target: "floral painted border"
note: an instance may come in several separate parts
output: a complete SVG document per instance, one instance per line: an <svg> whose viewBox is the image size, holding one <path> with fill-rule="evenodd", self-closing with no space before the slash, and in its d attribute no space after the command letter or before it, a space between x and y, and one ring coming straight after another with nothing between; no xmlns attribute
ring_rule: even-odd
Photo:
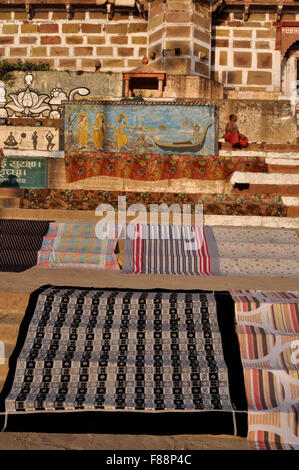
<svg viewBox="0 0 299 470"><path fill-rule="evenodd" d="M170 179L179 179L181 178L201 180L225 180L235 171L268 172L268 165L263 157L245 158L241 156L225 158L227 157L210 156L166 154L167 155L147 154L141 154L137 155L124 153L117 154L113 153L93 152L89 153L79 152L73 152L65 155L65 161L66 181L69 183L97 176L105 176L146 181L158 181Z"/></svg>

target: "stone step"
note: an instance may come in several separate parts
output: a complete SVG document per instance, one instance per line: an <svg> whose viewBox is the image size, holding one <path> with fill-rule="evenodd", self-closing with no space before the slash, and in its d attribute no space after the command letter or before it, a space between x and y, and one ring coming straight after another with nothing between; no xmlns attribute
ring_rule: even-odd
<svg viewBox="0 0 299 470"><path fill-rule="evenodd" d="M260 143L249 143L249 146L247 147L245 151L254 151L273 152L290 153L295 152L299 152L299 146L296 144L280 144ZM225 150L232 151L232 147L230 143L224 142L220 142L219 145L219 149L221 150ZM241 152L243 153L243 150L239 150L238 152L235 151L233 152L237 154Z"/></svg>
<svg viewBox="0 0 299 470"><path fill-rule="evenodd" d="M287 212L286 216L289 217L299 217L299 208L298 206L296 207L289 207L287 208Z"/></svg>
<svg viewBox="0 0 299 470"><path fill-rule="evenodd" d="M299 174L283 173L263 173L241 172L237 171L233 173L230 179L231 184L237 183L260 184L266 185L275 184L279 181L279 184L288 186L291 185L299 185Z"/></svg>
<svg viewBox="0 0 299 470"><path fill-rule="evenodd" d="M0 393L3 388L5 381L7 377L8 371L9 369L8 364L0 364Z"/></svg>
<svg viewBox="0 0 299 470"><path fill-rule="evenodd" d="M18 308L16 313L0 313L0 381L0 392L7 377L9 359L15 347L17 340L19 332L20 325L24 316L21 314L20 308ZM1 308L3 312L3 301L5 296L4 294L0 294ZM14 297L19 297L19 294L7 294L5 298ZM29 298L28 294L24 296ZM23 314L24 314L25 309L23 309Z"/></svg>
<svg viewBox="0 0 299 470"><path fill-rule="evenodd" d="M0 341L4 344L5 352L5 358L7 355L7 347L16 344L17 339L21 322L23 317L19 315L9 314L4 318L0 318Z"/></svg>
<svg viewBox="0 0 299 470"><path fill-rule="evenodd" d="M25 293L10 293L0 292L0 320L3 314L7 315L7 314L11 315L11 314L23 316L27 307L29 299L29 294Z"/></svg>
<svg viewBox="0 0 299 470"><path fill-rule="evenodd" d="M295 229L299 228L299 218L290 217L239 215L234 216L226 215L203 215L203 222L205 225L238 226L253 226L257 227L261 226L287 228ZM43 220L73 221L97 222L100 218L95 216L93 211L47 210L24 210L18 210L17 216L15 211L9 210L1 212L2 218L13 218ZM299 196L299 185L295 186L273 185L250 185L248 190L239 191L230 184L231 194L241 196L260 194L265 196L265 194L283 196ZM6 276L4 280L6 286L12 273L0 273ZM147 213L140 213L140 218L139 223L148 223L141 216L147 216ZM16 286L16 288L8 290L14 292L20 292L22 286ZM190 224L198 223L198 217L196 221L192 213ZM130 222L136 216L128 217L127 221ZM115 215L115 220L118 221L118 214L116 210ZM20 279L24 273L18 273ZM47 277L44 283L48 283ZM36 288L40 285L39 283Z"/></svg>
<svg viewBox="0 0 299 470"><path fill-rule="evenodd" d="M250 195L257 194L265 194L281 196L288 196L299 197L299 184L294 185L290 184L291 185L277 184L253 184L249 183L249 189L245 189L241 191L237 189L233 189L233 194L239 194L245 196L246 194Z"/></svg>
<svg viewBox="0 0 299 470"><path fill-rule="evenodd" d="M19 333L19 329L27 307L30 295L27 293L23 294L19 293L7 293L1 292L0 295L0 391L2 389L7 376L9 359L15 347Z"/></svg>
<svg viewBox="0 0 299 470"><path fill-rule="evenodd" d="M299 174L299 165L275 164L268 164L268 172L271 173L275 173L294 174Z"/></svg>
<svg viewBox="0 0 299 470"><path fill-rule="evenodd" d="M6 198L0 197L0 208L16 208L20 207L20 203L21 199L19 198Z"/></svg>

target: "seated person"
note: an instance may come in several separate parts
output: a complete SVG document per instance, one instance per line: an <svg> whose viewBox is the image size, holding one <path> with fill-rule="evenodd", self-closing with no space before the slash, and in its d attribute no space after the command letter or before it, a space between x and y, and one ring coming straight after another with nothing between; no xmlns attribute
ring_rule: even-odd
<svg viewBox="0 0 299 470"><path fill-rule="evenodd" d="M231 114L229 117L229 121L226 125L224 139L225 137L225 142L229 142L231 143L233 148L237 149L244 148L248 146L248 138L240 133L236 124L237 118L236 114Z"/></svg>

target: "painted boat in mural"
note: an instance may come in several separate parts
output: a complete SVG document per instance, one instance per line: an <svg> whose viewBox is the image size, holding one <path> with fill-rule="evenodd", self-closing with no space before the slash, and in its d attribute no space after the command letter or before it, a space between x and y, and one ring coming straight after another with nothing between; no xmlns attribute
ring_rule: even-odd
<svg viewBox="0 0 299 470"><path fill-rule="evenodd" d="M159 141L156 137L152 136L151 137L154 142L156 146L165 151L169 151L173 152L184 153L186 152L195 153L199 151L203 148L205 141L206 135L209 128L213 124L208 124L205 129L202 136L199 141L194 143L190 140L186 141L172 142L163 142Z"/></svg>

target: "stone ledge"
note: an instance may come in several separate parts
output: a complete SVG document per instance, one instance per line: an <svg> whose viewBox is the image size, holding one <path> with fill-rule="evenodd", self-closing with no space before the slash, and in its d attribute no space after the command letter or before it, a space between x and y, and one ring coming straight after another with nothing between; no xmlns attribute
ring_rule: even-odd
<svg viewBox="0 0 299 470"><path fill-rule="evenodd" d="M32 219L37 220L55 220L60 222L67 221L77 222L78 221L92 222L96 223L102 218L95 215L95 211L54 209L1 209L0 214L1 218L6 219L14 218L28 220ZM226 215L203 215L203 221L204 225L210 225L256 227L269 227L299 229L299 217L256 216ZM195 219L193 213L191 216L191 223L194 223ZM133 220L135 216L128 217L128 221ZM148 216L146 212L144 216Z"/></svg>
<svg viewBox="0 0 299 470"><path fill-rule="evenodd" d="M299 185L299 174L289 173L277 173L279 172L271 173L259 173L243 172L235 171L229 180L231 184L237 183L260 184L266 185L269 184L277 184L278 180L280 185Z"/></svg>
<svg viewBox="0 0 299 470"><path fill-rule="evenodd" d="M249 152L255 152L255 156L257 151L267 153L279 152L286 153L299 153L299 144L287 144L265 143L250 143L249 141L249 145L246 150L241 150L242 153ZM219 142L219 151L230 151L230 153L235 152L232 148L231 144L226 142ZM236 150L239 151L240 153L240 150Z"/></svg>

